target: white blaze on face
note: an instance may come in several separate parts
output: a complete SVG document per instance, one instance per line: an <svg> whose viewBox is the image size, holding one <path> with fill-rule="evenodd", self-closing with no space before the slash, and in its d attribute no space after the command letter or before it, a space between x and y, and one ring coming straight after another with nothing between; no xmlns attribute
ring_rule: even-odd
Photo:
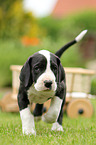
<svg viewBox="0 0 96 145"><path fill-rule="evenodd" d="M51 69L50 64L50 52L46 50L42 50L38 52L43 55L43 57L44 55L47 60L47 64L45 72L38 78L36 84L34 86L37 91L41 91L49 89L45 87L44 82L46 80L51 80L52 82L52 90L55 91L57 87L56 78L54 74Z"/></svg>

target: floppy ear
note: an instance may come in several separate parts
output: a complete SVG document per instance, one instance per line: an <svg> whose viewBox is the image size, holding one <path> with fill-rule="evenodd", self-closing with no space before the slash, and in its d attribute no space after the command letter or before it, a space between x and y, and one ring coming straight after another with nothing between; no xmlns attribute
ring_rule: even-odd
<svg viewBox="0 0 96 145"><path fill-rule="evenodd" d="M58 68L60 64L60 58L57 56L56 55L57 60Z"/></svg>
<svg viewBox="0 0 96 145"><path fill-rule="evenodd" d="M30 85L34 82L32 80L31 67L32 69L31 65L32 57L29 57L25 64L24 65L21 70L20 77L21 82L23 83L25 87L31 86Z"/></svg>
<svg viewBox="0 0 96 145"><path fill-rule="evenodd" d="M56 56L57 60L58 69L57 80L59 83L60 81L60 73L61 75L60 70L60 62L61 64L60 60L58 56Z"/></svg>

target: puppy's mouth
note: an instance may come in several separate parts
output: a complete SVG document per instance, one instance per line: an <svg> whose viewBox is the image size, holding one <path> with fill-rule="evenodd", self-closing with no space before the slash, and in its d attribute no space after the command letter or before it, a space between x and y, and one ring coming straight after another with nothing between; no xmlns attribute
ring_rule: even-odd
<svg viewBox="0 0 96 145"><path fill-rule="evenodd" d="M48 88L47 88L43 91L51 91L52 89L52 87Z"/></svg>
<svg viewBox="0 0 96 145"><path fill-rule="evenodd" d="M34 87L37 91L41 91L48 92L53 91L54 93L55 89L56 91L57 85L53 83L54 84L49 85L51 84L47 84L47 85L44 83L42 83L38 84L40 83L36 83L35 82Z"/></svg>

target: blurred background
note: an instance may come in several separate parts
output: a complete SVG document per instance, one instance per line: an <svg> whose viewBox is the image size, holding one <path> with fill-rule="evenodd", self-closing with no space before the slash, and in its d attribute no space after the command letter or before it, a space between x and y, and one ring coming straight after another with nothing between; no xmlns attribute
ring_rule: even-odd
<svg viewBox="0 0 96 145"><path fill-rule="evenodd" d="M80 67L92 69L96 69L96 0L79 0L81 1L75 0L34 0L10 0L4 1L0 0L0 88L11 87L12 83L12 73L10 69L10 65L23 65L29 56L38 51L44 49L51 51L53 53L55 52L65 44L70 41L74 39L82 30L87 29L88 33L81 42L73 46L64 53L61 59L62 65L65 67ZM92 82L91 93L96 95L96 78L94 78Z"/></svg>

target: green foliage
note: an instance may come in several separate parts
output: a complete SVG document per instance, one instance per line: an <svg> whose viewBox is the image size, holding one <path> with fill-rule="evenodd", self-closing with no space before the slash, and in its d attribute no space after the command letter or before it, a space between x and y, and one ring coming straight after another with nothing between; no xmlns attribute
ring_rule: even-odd
<svg viewBox="0 0 96 145"><path fill-rule="evenodd" d="M96 95L96 76L95 76L91 83L91 94L95 95L94 94Z"/></svg>
<svg viewBox="0 0 96 145"><path fill-rule="evenodd" d="M56 19L51 17L47 17L42 19L39 21L39 25L43 28L47 29L46 30L47 35L51 36L52 38L53 39L68 38L68 39L73 37L77 35L77 33L78 33L85 29L88 29L88 32L96 32L96 11L86 11L75 15L71 15L71 16L60 19Z"/></svg>
<svg viewBox="0 0 96 145"><path fill-rule="evenodd" d="M14 64L14 65L18 64L16 65L20 64L24 64L27 59L31 54L32 56L32 51L34 54L37 49L34 46L35 50L33 50L33 47L28 47L28 48L23 46L20 42L21 41L11 40L7 40L5 41L1 40L0 43L0 87L2 86L6 86L10 85L12 80L11 79L12 75L10 69L10 65Z"/></svg>
<svg viewBox="0 0 96 145"><path fill-rule="evenodd" d="M81 29L87 29L91 31L92 32L96 31L96 11L90 11L86 12L85 10L85 12L78 14L80 15L75 15L73 18L75 22L74 21L74 26L78 26L80 28L81 26Z"/></svg>
<svg viewBox="0 0 96 145"><path fill-rule="evenodd" d="M12 75L10 70L9 69L11 64L23 65L27 58L31 55L37 51L41 49L46 49L54 53L55 52L65 44L76 37L83 29L88 29L88 32L95 32L96 28L96 22L95 16L96 18L96 12L86 12L73 16L68 17L61 19L58 20L51 17L44 18L42 19L38 19L38 20L33 17L31 13L25 13L22 7L22 0L13 0L15 1L10 0L6 1L2 1L0 0L0 37L3 38L7 38L4 40L0 40L0 87L2 86L6 86L11 85L12 80L11 79ZM82 58L80 53L78 49L80 43L73 46L68 50L65 52L61 58L62 65L65 67L85 67L85 63L87 63ZM34 47L32 46L26 47L21 44L16 38L20 38L23 35L27 35L31 37L33 36L37 36L41 38L40 43L40 44ZM96 83L93 83L93 87L94 85ZM44 36L45 37L40 37L40 36ZM9 38L11 39L6 39Z"/></svg>
<svg viewBox="0 0 96 145"><path fill-rule="evenodd" d="M31 12L25 12L23 9L23 5L22 0L10 0L4 1L0 0L0 37L4 39L7 38L19 38L24 35L27 35L31 37L35 36L36 37L42 35L42 31L44 30L40 30L40 29L37 24L36 19L33 17Z"/></svg>
<svg viewBox="0 0 96 145"><path fill-rule="evenodd" d="M34 47L32 46L26 47L21 44L20 41L14 40L1 40L0 43L0 87L2 86L6 86L11 85L12 79L11 81L12 75L10 69L10 65L23 65L29 56L38 51L41 49L46 49L54 53L63 45L67 42L65 41L59 41L56 43L49 38L44 38L39 45L40 46L34 46ZM74 55L77 56L78 56L77 54L78 52L76 51L76 47L74 48L72 48L71 51L66 52L65 55L63 55L61 59L63 66L70 66L72 63L72 66L76 66L81 65L82 67L81 61L80 63L80 59L79 57L75 57L74 59Z"/></svg>

